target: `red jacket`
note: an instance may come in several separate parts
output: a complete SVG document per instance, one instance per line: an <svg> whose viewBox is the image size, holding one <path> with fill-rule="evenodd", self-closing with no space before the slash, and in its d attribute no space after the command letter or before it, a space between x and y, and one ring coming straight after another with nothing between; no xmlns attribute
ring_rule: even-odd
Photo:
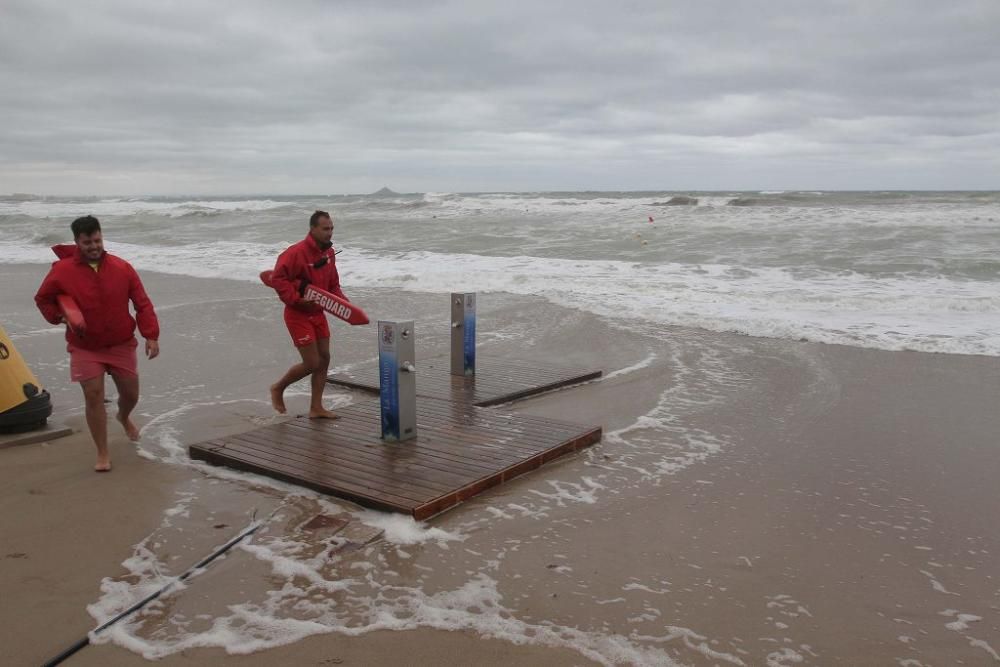
<svg viewBox="0 0 1000 667"><path fill-rule="evenodd" d="M91 268L74 245L57 245L52 248L60 260L56 261L42 283L35 297L36 304L46 320L53 324L59 324L62 316L55 297L61 294L68 294L76 301L86 322L86 331L81 338L67 326L66 341L77 347L95 350L124 343L133 338L137 322L141 335L148 340L158 340L159 326L154 309L134 268L126 261L105 252L101 259L98 272ZM130 299L137 315L134 320L129 310Z"/></svg>
<svg viewBox="0 0 1000 667"><path fill-rule="evenodd" d="M271 279L271 284L287 307L306 312L314 312L314 308L303 307L297 304L302 295L305 284L310 284L348 300L341 289L339 274L336 267L335 252L332 247L322 250L310 233L305 239L291 246L279 255Z"/></svg>

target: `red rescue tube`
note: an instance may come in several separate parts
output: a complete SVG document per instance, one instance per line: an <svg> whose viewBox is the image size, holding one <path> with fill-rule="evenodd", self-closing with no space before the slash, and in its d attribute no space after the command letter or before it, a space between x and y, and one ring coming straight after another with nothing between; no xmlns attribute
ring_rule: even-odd
<svg viewBox="0 0 1000 667"><path fill-rule="evenodd" d="M366 313L358 306L327 291L309 284L304 291L303 297L315 302L328 313L352 325L367 325L370 321ZM272 288L271 279L272 271L265 271L260 274L260 279L266 285Z"/></svg>
<svg viewBox="0 0 1000 667"><path fill-rule="evenodd" d="M82 336L86 330L86 322L75 300L69 294L61 294L56 297L58 305L67 324L77 335Z"/></svg>
<svg viewBox="0 0 1000 667"><path fill-rule="evenodd" d="M361 325L368 324L370 320L364 311L352 303L314 285L308 285L304 292L304 298L311 300L321 306L328 313L352 325Z"/></svg>

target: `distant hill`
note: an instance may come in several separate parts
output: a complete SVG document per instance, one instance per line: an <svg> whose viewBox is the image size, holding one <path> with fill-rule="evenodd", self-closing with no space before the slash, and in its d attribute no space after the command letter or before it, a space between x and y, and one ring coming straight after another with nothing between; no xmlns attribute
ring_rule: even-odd
<svg viewBox="0 0 1000 667"><path fill-rule="evenodd" d="M393 191L387 187L384 187L379 190L369 195L369 196L374 197L390 197L399 196L399 193Z"/></svg>

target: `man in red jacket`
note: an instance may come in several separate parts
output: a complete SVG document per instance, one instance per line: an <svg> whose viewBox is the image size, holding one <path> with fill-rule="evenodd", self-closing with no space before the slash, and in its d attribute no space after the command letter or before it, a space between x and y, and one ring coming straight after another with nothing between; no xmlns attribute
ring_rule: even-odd
<svg viewBox="0 0 1000 667"><path fill-rule="evenodd" d="M111 464L107 443L107 416L104 404L104 374L110 374L118 390L118 419L131 441L139 440L139 430L129 417L140 398L136 356L137 341L134 335L136 323L145 340L145 353L150 360L158 355L159 324L154 309L134 268L127 262L104 251L100 223L94 216L84 216L71 223L75 244L54 246L53 250L60 258L52 267L35 296L36 304L46 320L53 324L66 322L56 298L64 294L73 298L83 315L85 330L75 330L67 325L66 337L70 359L70 378L81 384L85 399L87 424L98 451L96 472L110 471ZM135 306L135 320L129 312L129 300Z"/></svg>
<svg viewBox="0 0 1000 667"><path fill-rule="evenodd" d="M311 374L311 397L309 417L335 419L339 417L324 407L322 401L330 360L330 333L325 314L321 307L301 295L307 285L311 284L347 300L341 289L332 242L334 224L328 212L316 210L311 216L309 232L305 239L289 247L278 257L270 282L285 305L284 319L293 342L303 361L292 366L279 381L270 387L272 405L279 414L287 412L282 395L289 385Z"/></svg>

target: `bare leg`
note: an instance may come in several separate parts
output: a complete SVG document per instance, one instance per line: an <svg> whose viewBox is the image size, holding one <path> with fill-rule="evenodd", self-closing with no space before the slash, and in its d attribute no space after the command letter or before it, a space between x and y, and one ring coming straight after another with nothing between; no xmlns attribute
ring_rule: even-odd
<svg viewBox="0 0 1000 667"><path fill-rule="evenodd" d="M139 396L139 377L120 377L111 375L118 391L118 411L116 418L123 426L129 439L134 442L139 440L141 430L130 420L130 414L137 404Z"/></svg>
<svg viewBox="0 0 1000 667"><path fill-rule="evenodd" d="M107 442L107 416L104 403L104 378L103 374L97 377L80 382L84 395L86 420L93 440L97 449L97 461L95 465L95 471L102 472L110 471L111 465Z"/></svg>
<svg viewBox="0 0 1000 667"><path fill-rule="evenodd" d="M325 408L322 401L326 383L330 361L329 337L316 340L317 351L319 357L317 366L313 369L311 377L311 400L309 414L309 418L336 419L340 417Z"/></svg>
<svg viewBox="0 0 1000 667"><path fill-rule="evenodd" d="M283 414L287 411L283 399L283 393L287 387L307 376L312 374L314 369L320 364L317 343L313 342L307 345L296 348L302 357L302 361L290 367L280 380L270 387L272 405L277 412Z"/></svg>
<svg viewBox="0 0 1000 667"><path fill-rule="evenodd" d="M280 388L280 384L277 383L270 386L270 394L272 405L276 412L282 414L286 414L287 410L283 400L283 393L284 389Z"/></svg>

